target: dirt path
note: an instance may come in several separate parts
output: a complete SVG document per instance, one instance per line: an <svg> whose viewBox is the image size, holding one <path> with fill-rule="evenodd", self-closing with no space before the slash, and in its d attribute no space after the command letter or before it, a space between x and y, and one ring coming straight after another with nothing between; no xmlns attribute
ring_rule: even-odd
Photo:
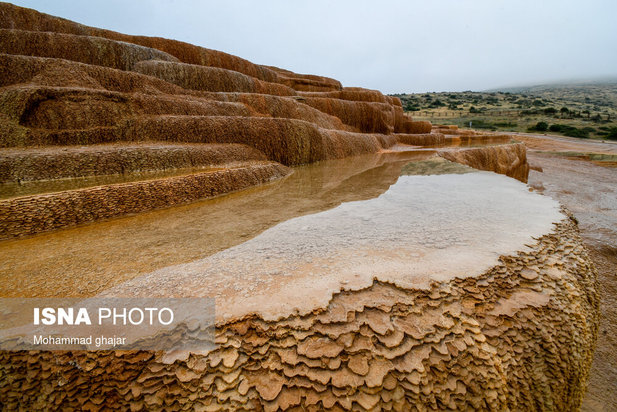
<svg viewBox="0 0 617 412"><path fill-rule="evenodd" d="M565 151L588 152L613 154L617 154L617 142L611 141L592 140L590 139L585 140L577 138L551 135L534 134L524 133L508 132L508 134L516 135L516 139L525 143L530 150L553 151Z"/></svg>
<svg viewBox="0 0 617 412"><path fill-rule="evenodd" d="M530 148L528 155L530 163L541 167L543 172L531 170L529 184L536 189L558 200L572 211L579 221L581 231L598 270L598 282L601 295L601 319L597 347L593 364L587 393L582 406L582 411L617 411L617 168L601 166L592 162L544 153L539 151L570 151L616 153L617 145L564 139L527 137L523 139Z"/></svg>

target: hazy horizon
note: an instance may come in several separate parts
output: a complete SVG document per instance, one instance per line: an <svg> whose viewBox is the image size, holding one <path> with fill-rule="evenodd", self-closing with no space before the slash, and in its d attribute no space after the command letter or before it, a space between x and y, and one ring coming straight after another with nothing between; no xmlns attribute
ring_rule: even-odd
<svg viewBox="0 0 617 412"><path fill-rule="evenodd" d="M256 63L276 66L302 73L316 74L336 78L345 85L378 89L386 93L399 93L482 90L565 82L569 79L588 80L617 77L617 53L612 52L617 33L614 17L617 13L617 3L608 0L574 1L539 1L524 0L509 4L492 0L387 1L377 3L366 0L328 2L324 0L304 1L277 0L260 2L248 0L206 1L147 0L129 3L119 0L59 1L30 0L11 3L89 25L125 33L171 38L236 55Z"/></svg>

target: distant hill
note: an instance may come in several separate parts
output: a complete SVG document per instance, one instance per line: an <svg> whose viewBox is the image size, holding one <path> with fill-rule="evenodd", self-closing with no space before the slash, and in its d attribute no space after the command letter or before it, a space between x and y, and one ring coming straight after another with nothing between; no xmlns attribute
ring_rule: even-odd
<svg viewBox="0 0 617 412"><path fill-rule="evenodd" d="M506 92L520 94L526 94L556 100L561 100L570 102L587 103L593 103L601 107L608 107L617 108L617 78L612 79L605 79L593 81L565 83L559 83L516 87L500 88L487 91L488 92Z"/></svg>
<svg viewBox="0 0 617 412"><path fill-rule="evenodd" d="M394 95L401 99L404 109L418 120L428 120L434 123L451 124L478 129L509 131L527 131L553 133L576 137L584 137L602 139L617 139L617 78L593 81L550 84L503 88L481 92L455 92L400 94Z"/></svg>

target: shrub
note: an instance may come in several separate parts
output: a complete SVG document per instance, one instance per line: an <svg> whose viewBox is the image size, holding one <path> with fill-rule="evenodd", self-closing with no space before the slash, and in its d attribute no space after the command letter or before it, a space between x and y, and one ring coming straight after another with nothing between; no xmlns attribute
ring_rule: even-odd
<svg viewBox="0 0 617 412"><path fill-rule="evenodd" d="M495 122L494 125L498 127L516 127L519 125L515 122Z"/></svg>
<svg viewBox="0 0 617 412"><path fill-rule="evenodd" d="M493 124L485 121L481 119L474 119L476 120L471 120L472 123L472 127L478 129L485 129L493 131L497 130L497 127Z"/></svg>
<svg viewBox="0 0 617 412"><path fill-rule="evenodd" d="M608 133L605 137L610 140L617 140L617 127L611 127Z"/></svg>
<svg viewBox="0 0 617 412"><path fill-rule="evenodd" d="M531 128L532 129L538 131L546 131L548 128L548 124L545 122L541 121Z"/></svg>
<svg viewBox="0 0 617 412"><path fill-rule="evenodd" d="M432 103L428 106L434 108L445 106L445 103L442 102L438 99L434 100L436 101L430 102Z"/></svg>
<svg viewBox="0 0 617 412"><path fill-rule="evenodd" d="M566 136L581 138L587 138L589 134L587 131L573 127L569 128L562 133Z"/></svg>
<svg viewBox="0 0 617 412"><path fill-rule="evenodd" d="M558 124L557 124L550 125L549 130L549 131L556 132L561 132L563 127L563 125Z"/></svg>
<svg viewBox="0 0 617 412"><path fill-rule="evenodd" d="M557 110L555 108L551 107L544 109L544 113L548 115L553 115L557 113Z"/></svg>

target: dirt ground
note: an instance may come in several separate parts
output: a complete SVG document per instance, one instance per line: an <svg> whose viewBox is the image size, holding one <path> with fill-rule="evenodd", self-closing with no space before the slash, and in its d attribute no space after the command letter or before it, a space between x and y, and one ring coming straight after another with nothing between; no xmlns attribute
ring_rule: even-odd
<svg viewBox="0 0 617 412"><path fill-rule="evenodd" d="M588 153L617 153L617 145L608 143L587 142L579 139L566 139L551 137L539 137L521 136L529 148L528 155L529 162L536 168L540 167L542 171L532 170L529 177L529 183L533 188L558 200L574 213L579 222L580 228L592 258L598 270L598 285L601 296L601 320L596 351L592 367L587 394L583 402L582 411L604 412L617 411L617 169L612 165L603 166L597 163L565 156L546 153L548 151L560 152L573 150Z"/></svg>

